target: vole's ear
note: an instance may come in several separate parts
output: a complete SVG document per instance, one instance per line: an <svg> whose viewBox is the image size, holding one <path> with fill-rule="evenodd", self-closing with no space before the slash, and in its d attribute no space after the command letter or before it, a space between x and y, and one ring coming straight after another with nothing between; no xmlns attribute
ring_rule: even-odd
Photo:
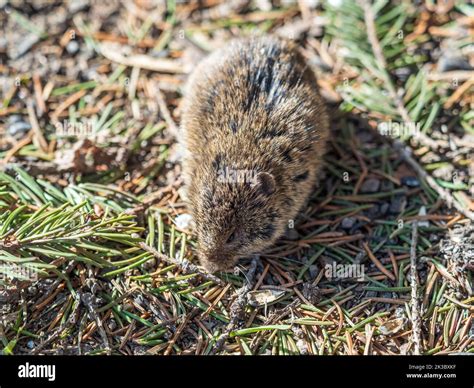
<svg viewBox="0 0 474 388"><path fill-rule="evenodd" d="M255 177L253 185L255 187L263 194L267 196L268 196L274 193L276 189L276 183L274 178L272 174L265 172L259 172Z"/></svg>

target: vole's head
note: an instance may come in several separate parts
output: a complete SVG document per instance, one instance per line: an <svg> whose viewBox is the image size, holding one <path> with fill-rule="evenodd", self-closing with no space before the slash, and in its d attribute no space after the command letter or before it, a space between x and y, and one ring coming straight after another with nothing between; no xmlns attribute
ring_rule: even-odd
<svg viewBox="0 0 474 388"><path fill-rule="evenodd" d="M207 170L207 178L195 180L189 193L192 206L198 240L199 257L202 265L210 272L227 271L232 269L239 258L256 253L269 246L279 237L284 229L284 222L279 221L277 201L277 189L275 180L272 174L262 171L239 169L232 169L226 166L218 169L214 169L210 176Z"/></svg>

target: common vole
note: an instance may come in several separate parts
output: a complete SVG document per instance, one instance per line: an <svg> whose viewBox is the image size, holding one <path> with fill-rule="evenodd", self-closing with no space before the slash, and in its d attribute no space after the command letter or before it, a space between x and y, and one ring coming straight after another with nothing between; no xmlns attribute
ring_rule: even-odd
<svg viewBox="0 0 474 388"><path fill-rule="evenodd" d="M325 106L319 94L315 77L296 48L294 43L271 36L235 40L213 53L197 66L188 82L182 107L181 140L185 150L183 168L187 197L194 220L198 241L200 262L211 272L229 270L235 265L238 258L257 253L270 246L283 234L288 223L295 218L314 187L326 148L326 141L329 131L329 121Z"/></svg>

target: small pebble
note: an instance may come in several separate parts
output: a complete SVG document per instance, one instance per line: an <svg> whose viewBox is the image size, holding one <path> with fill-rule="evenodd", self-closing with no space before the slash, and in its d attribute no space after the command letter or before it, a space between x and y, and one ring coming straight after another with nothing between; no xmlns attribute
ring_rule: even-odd
<svg viewBox="0 0 474 388"><path fill-rule="evenodd" d="M309 271L310 277L311 279L315 279L318 276L319 272L318 266L313 264L314 265L310 265L308 271Z"/></svg>
<svg viewBox="0 0 474 388"><path fill-rule="evenodd" d="M175 220L176 224L177 227L182 230L185 230L190 228L192 224L193 220L192 216L189 214L184 213L177 216Z"/></svg>
<svg viewBox="0 0 474 388"><path fill-rule="evenodd" d="M412 176L406 176L401 179L401 184L405 186L414 188L420 186L420 182L419 181L416 177Z"/></svg>
<svg viewBox="0 0 474 388"><path fill-rule="evenodd" d="M412 69L408 67L404 67L396 69L394 71L397 77L402 81L406 81L408 78L412 73Z"/></svg>
<svg viewBox="0 0 474 388"><path fill-rule="evenodd" d="M405 209L407 202L407 198L403 195L398 195L393 198L391 202L389 211L393 214L398 214L402 213Z"/></svg>
<svg viewBox="0 0 474 388"><path fill-rule="evenodd" d="M441 57L438 63L438 69L440 72L444 72L458 70L472 70L473 68L467 59L461 56L450 56L446 55Z"/></svg>
<svg viewBox="0 0 474 388"><path fill-rule="evenodd" d="M111 319L108 323L109 330L114 331L117 327L117 322L116 324L115 320Z"/></svg>
<svg viewBox="0 0 474 388"><path fill-rule="evenodd" d="M351 229L354 225L356 221L357 220L353 217L347 217L342 220L341 225L342 229Z"/></svg>
<svg viewBox="0 0 474 388"><path fill-rule="evenodd" d="M70 40L66 47L67 52L72 55L76 54L79 50L80 47L78 42L75 40Z"/></svg>
<svg viewBox="0 0 474 388"><path fill-rule="evenodd" d="M378 191L379 191L380 187L380 180L379 180L375 178L370 178L366 180L365 180L360 189L361 194L362 193L374 193Z"/></svg>
<svg viewBox="0 0 474 388"><path fill-rule="evenodd" d="M20 138L26 134L31 128L30 124L24 121L13 121L8 127L7 131L9 135L14 137L15 138Z"/></svg>

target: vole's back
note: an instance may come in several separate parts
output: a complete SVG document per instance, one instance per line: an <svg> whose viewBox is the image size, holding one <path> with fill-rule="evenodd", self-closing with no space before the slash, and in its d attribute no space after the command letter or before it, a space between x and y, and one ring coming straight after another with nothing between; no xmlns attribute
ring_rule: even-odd
<svg viewBox="0 0 474 388"><path fill-rule="evenodd" d="M313 74L299 54L292 43L271 37L233 41L226 47L215 52L200 64L190 78L183 122L185 128L194 120L199 121L199 125L193 128L192 139L197 144L208 145L209 141L226 138L230 140L237 137L258 140L275 139L282 136L289 137L297 148L302 142L306 148L309 141L317 140L319 136L315 123L310 120L315 114L322 123L327 119L323 104L318 95L318 88ZM304 116L310 121L304 123ZM325 132L322 127L318 132ZM210 132L208 125L213 127Z"/></svg>
<svg viewBox="0 0 474 388"><path fill-rule="evenodd" d="M198 225L206 213L203 195L203 180L208 187L227 166L238 171L268 172L274 179L276 190L268 202L268 207L272 209L275 228L269 239L273 241L281 234L289 220L294 218L314 185L324 152L329 125L327 114L319 94L315 77L292 43L272 37L262 37L233 41L226 47L215 52L199 65L190 78L183 107L182 121L183 141L187 154L183 165L190 203ZM238 202L236 198L245 194L245 187L227 186L212 189L214 201L229 201Z"/></svg>

